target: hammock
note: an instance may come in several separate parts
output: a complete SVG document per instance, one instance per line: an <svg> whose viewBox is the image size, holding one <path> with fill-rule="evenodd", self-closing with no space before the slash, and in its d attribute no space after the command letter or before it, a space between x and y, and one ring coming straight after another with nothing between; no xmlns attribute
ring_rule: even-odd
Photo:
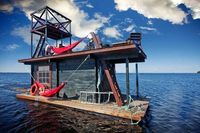
<svg viewBox="0 0 200 133"><path fill-rule="evenodd" d="M57 87L53 89L45 89L43 92L39 92L40 96L51 97L52 97L60 91L65 85L65 83L63 83Z"/></svg>
<svg viewBox="0 0 200 133"><path fill-rule="evenodd" d="M36 88L33 89L35 89L33 93L34 96L35 94L37 91L37 90L42 89L43 91L38 93L41 95L39 96L52 97L60 91L65 85L65 83L63 83L57 87L52 89L45 89L45 86L39 82L35 80L34 84L33 85L33 86L36 85Z"/></svg>
<svg viewBox="0 0 200 133"><path fill-rule="evenodd" d="M52 46L50 47L52 51L56 54L61 54L68 51L73 49L75 47L82 41L86 38L83 38L79 40L80 41L75 42L70 45L65 46L60 48L54 47Z"/></svg>
<svg viewBox="0 0 200 133"><path fill-rule="evenodd" d="M33 78L34 82L35 83L31 86L30 93L33 97L38 91L38 90L42 89L44 91L39 92L40 96L51 97L55 96L55 94L59 93L60 90L64 87L67 82L80 67L85 63L90 56L88 55L80 64L76 69L76 70L73 71L66 81L65 81L57 87L52 89L45 89L45 86L41 83L39 81L35 80L31 73L29 73L32 78Z"/></svg>

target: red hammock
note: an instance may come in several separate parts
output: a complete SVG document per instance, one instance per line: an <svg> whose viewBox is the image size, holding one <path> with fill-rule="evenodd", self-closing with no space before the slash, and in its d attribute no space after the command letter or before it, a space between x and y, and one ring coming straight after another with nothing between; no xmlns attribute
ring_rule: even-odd
<svg viewBox="0 0 200 133"><path fill-rule="evenodd" d="M64 47L59 48L55 47L52 46L51 49L54 53L59 54L61 54L67 51L71 50L75 47L82 41L86 38L85 37L79 40L80 41L75 42L70 45L68 45Z"/></svg>
<svg viewBox="0 0 200 133"><path fill-rule="evenodd" d="M57 87L53 89L45 89L43 92L39 92L40 96L51 97L52 97L60 91L65 85L65 83L63 83Z"/></svg>
<svg viewBox="0 0 200 133"><path fill-rule="evenodd" d="M60 91L65 85L65 83L63 83L57 87L52 89L44 89L46 87L44 85L39 82L35 80L33 85L36 85L36 87L33 93L35 96L35 94L39 88L42 88L43 89L45 90L43 92L39 92L40 96L51 97L52 97Z"/></svg>

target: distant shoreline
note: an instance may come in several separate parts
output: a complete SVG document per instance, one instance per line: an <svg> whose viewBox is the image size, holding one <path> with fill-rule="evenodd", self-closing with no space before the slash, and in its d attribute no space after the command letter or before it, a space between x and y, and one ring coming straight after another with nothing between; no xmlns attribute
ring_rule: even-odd
<svg viewBox="0 0 200 133"><path fill-rule="evenodd" d="M193 73L183 72L184 73L176 72L178 73L170 72L169 73L165 72L161 73L163 72L156 73L148 72L139 72L139 74L197 74L198 72L197 73ZM30 74L27 72L0 72L0 74ZM117 74L127 74L125 73L117 72ZM130 72L130 74L136 74L131 72ZM199 73L200 75L200 72Z"/></svg>
<svg viewBox="0 0 200 133"><path fill-rule="evenodd" d="M30 74L27 72L0 72L0 74Z"/></svg>

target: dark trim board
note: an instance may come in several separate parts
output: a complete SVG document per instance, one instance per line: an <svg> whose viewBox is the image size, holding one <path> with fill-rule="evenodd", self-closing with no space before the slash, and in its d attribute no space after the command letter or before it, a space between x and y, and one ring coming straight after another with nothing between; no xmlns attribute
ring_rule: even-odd
<svg viewBox="0 0 200 133"><path fill-rule="evenodd" d="M133 57L137 56L137 61L138 59L141 63L146 57L146 55L144 55L136 45L132 44L127 44L127 45L104 48L101 48L95 49L84 51L70 53L66 54L58 55L49 56L34 58L23 59L19 60L20 63L31 64L35 62L43 62L45 61L50 62L51 60L55 61L70 58L76 58L80 56L84 56L91 55L97 56L99 58L107 56L109 60L109 57L113 59L116 55L117 53L120 57L120 53L122 53L125 55L123 56L128 56L130 58L130 62L134 60L133 58L131 61L131 57ZM117 60L118 58L114 59Z"/></svg>

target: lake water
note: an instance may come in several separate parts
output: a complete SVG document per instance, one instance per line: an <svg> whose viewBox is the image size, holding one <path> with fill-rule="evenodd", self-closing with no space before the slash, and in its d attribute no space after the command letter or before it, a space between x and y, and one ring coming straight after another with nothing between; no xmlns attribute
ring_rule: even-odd
<svg viewBox="0 0 200 133"><path fill-rule="evenodd" d="M157 132L187 132L185 133L194 132L200 132L200 74L139 74L140 95L151 97L150 106L148 111L146 120L142 125L136 126L131 126L128 121L126 121L119 119L93 113L89 113L82 111L78 111L73 109L57 107L45 104L34 102L21 100L17 100L15 96L19 92L16 88L28 88L30 85L30 76L27 74L1 73L0 74L0 132L72 132ZM123 93L125 93L125 74L117 74L118 82ZM131 94L135 94L135 75L130 73Z"/></svg>

